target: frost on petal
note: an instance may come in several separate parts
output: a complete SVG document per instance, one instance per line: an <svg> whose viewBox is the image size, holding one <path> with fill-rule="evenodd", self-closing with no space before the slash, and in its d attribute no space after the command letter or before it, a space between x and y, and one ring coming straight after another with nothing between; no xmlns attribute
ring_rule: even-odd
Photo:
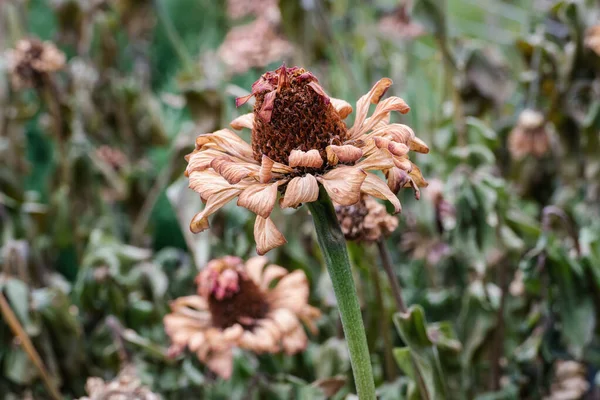
<svg viewBox="0 0 600 400"><path fill-rule="evenodd" d="M347 102L341 99L334 98L330 98L331 103L338 113L339 114L340 118L345 119L353 110L352 106Z"/></svg>
<svg viewBox="0 0 600 400"><path fill-rule="evenodd" d="M231 184L237 184L243 179L247 177L251 174L252 170L258 170L255 165L239 162L235 162L227 158L217 158L212 161L210 165L212 168L228 182Z"/></svg>
<svg viewBox="0 0 600 400"><path fill-rule="evenodd" d="M318 183L315 177L310 174L308 174L302 177L296 177L291 180L287 186L283 199L281 201L281 208L296 207L302 203L313 202L317 200L319 193Z"/></svg>
<svg viewBox="0 0 600 400"><path fill-rule="evenodd" d="M366 177L367 173L360 168L347 166L341 166L330 171L321 177L317 178L323 186L333 201L344 206L355 204L360 200L360 188Z"/></svg>
<svg viewBox="0 0 600 400"><path fill-rule="evenodd" d="M271 180L274 161L267 156L263 154L262 156L261 165L259 172L259 181L262 183L267 183Z"/></svg>
<svg viewBox="0 0 600 400"><path fill-rule="evenodd" d="M231 127L236 130L240 130L244 128L253 129L254 119L254 115L253 113L249 113L240 116L233 120L230 124Z"/></svg>
<svg viewBox="0 0 600 400"><path fill-rule="evenodd" d="M266 184L258 183L251 185L244 190L240 195L237 202L238 206L244 207L258 215L262 216L264 218L268 218L274 207L277 198L279 182Z"/></svg>
<svg viewBox="0 0 600 400"><path fill-rule="evenodd" d="M199 213L195 215L190 224L190 230L194 233L198 233L208 228L208 224L207 217L209 216L221 208L235 197L239 195L242 190L237 187L233 187L226 189L212 195L208 199L205 208Z"/></svg>
<svg viewBox="0 0 600 400"><path fill-rule="evenodd" d="M391 202L395 209L395 213L399 213L402 209L401 204L399 200L396 196L388 187L385 182L376 175L368 172L366 179L361 187L362 192L366 193L372 196L383 200L387 200Z"/></svg>
<svg viewBox="0 0 600 400"><path fill-rule="evenodd" d="M272 249L287 243L287 241L281 232L276 227L272 220L269 218L264 218L258 215L257 214L254 227L254 236L256 244L256 250L258 255L263 255Z"/></svg>
<svg viewBox="0 0 600 400"><path fill-rule="evenodd" d="M429 149L426 143L417 137L413 137L411 142L410 143L410 150L425 154L429 153Z"/></svg>
<svg viewBox="0 0 600 400"><path fill-rule="evenodd" d="M363 151L359 148L352 145L346 144L348 145L337 146L339 145L331 145L326 148L327 157L329 165L335 165L339 162L346 163L353 163L360 159L363 155Z"/></svg>
<svg viewBox="0 0 600 400"><path fill-rule="evenodd" d="M319 168L323 165L323 161L318 150L314 149L307 152L300 150L291 150L289 157L289 167L298 167Z"/></svg>
<svg viewBox="0 0 600 400"><path fill-rule="evenodd" d="M355 165L365 170L383 170L391 168L394 166L393 156L388 149L378 149Z"/></svg>
<svg viewBox="0 0 600 400"><path fill-rule="evenodd" d="M354 137L354 132L360 131L368 113L370 103L371 104L377 104L381 98L392 84L392 80L388 78L383 78L376 83L369 92L361 97L357 102L356 113L356 117L354 125L349 131L350 137Z"/></svg>

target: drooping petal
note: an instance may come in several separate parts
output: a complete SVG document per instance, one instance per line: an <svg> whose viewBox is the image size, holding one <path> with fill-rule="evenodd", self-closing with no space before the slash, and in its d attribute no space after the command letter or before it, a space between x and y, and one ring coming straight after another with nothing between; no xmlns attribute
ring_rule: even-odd
<svg viewBox="0 0 600 400"><path fill-rule="evenodd" d="M354 125L349 131L349 136L353 139L355 136L355 132L360 131L365 120L369 109L369 104L377 104L381 98L392 84L392 80L388 78L383 78L376 83L369 92L361 97L357 102L356 113L356 117Z"/></svg>
<svg viewBox="0 0 600 400"><path fill-rule="evenodd" d="M410 173L413 169L413 165L407 157L408 156L404 156L404 157L393 157L394 165L397 167L406 171Z"/></svg>
<svg viewBox="0 0 600 400"><path fill-rule="evenodd" d="M274 207L277 198L279 182L265 184L257 183L249 186L240 194L237 203L238 206L244 207L258 215L262 216L264 218L268 218Z"/></svg>
<svg viewBox="0 0 600 400"><path fill-rule="evenodd" d="M274 103L277 92L275 91L271 91L265 95L261 110L259 111L258 116L266 123L270 122L272 114L274 107Z"/></svg>
<svg viewBox="0 0 600 400"><path fill-rule="evenodd" d="M410 143L410 150L425 154L429 153L429 149L426 143L417 137L413 137L411 142Z"/></svg>
<svg viewBox="0 0 600 400"><path fill-rule="evenodd" d="M381 148L389 150L393 155L398 156L403 156L407 154L410 150L408 146L403 143L399 143L383 137L375 137L374 140L376 147Z"/></svg>
<svg viewBox="0 0 600 400"><path fill-rule="evenodd" d="M251 280L252 279L257 286L260 286L262 279L262 272L265 265L269 262L268 258L261 256L251 257L245 264L247 274Z"/></svg>
<svg viewBox="0 0 600 400"><path fill-rule="evenodd" d="M388 149L379 149L374 152L355 165L365 170L383 170L391 168L394 166L393 156Z"/></svg>
<svg viewBox="0 0 600 400"><path fill-rule="evenodd" d="M253 113L249 113L240 116L233 120L230 124L231 127L236 130L240 130L244 128L253 129L254 119L254 115Z"/></svg>
<svg viewBox="0 0 600 400"><path fill-rule="evenodd" d="M380 102L375 109L373 115L369 118L357 129L351 132L350 138L357 138L378 127L380 128L379 123L384 120L388 120L391 111L397 111L403 114L405 114L410 111L410 108L403 99L396 97L391 97Z"/></svg>
<svg viewBox="0 0 600 400"><path fill-rule="evenodd" d="M232 374L233 368L233 356L231 347L222 351L211 353L206 361L207 366L214 372L222 378L225 379L230 379Z"/></svg>
<svg viewBox="0 0 600 400"><path fill-rule="evenodd" d="M228 182L231 184L237 184L243 179L249 176L253 170L258 172L258 168L251 164L242 163L238 163L234 162L227 158L221 157L223 158L217 158L212 161L210 165L212 168ZM252 169L249 167L254 167Z"/></svg>
<svg viewBox="0 0 600 400"><path fill-rule="evenodd" d="M224 157L228 154L218 149L213 148L209 149L204 149L201 151L195 151L187 156L188 165L185 172L188 177L192 172L205 170L209 168L211 163L214 159Z"/></svg>
<svg viewBox="0 0 600 400"><path fill-rule="evenodd" d="M221 175L212 170L205 170L203 171L192 172L189 177L189 187L200 194L202 199L205 201L211 196L221 191L229 189L232 187Z"/></svg>
<svg viewBox="0 0 600 400"><path fill-rule="evenodd" d="M388 187L385 182L376 175L369 172L364 182L361 187L362 192L366 193L372 196L383 200L387 200L391 202L395 209L395 213L399 213L402 209L401 204L399 200L396 196Z"/></svg>
<svg viewBox="0 0 600 400"><path fill-rule="evenodd" d="M396 167L394 167L385 171L388 186L393 193L398 193L399 190L407 185L410 180L408 173Z"/></svg>
<svg viewBox="0 0 600 400"><path fill-rule="evenodd" d="M282 346L284 350L287 355L292 355L297 353L305 349L307 345L308 339L303 329L300 326L295 329L282 337Z"/></svg>
<svg viewBox="0 0 600 400"><path fill-rule="evenodd" d="M195 215L190 224L190 229L193 233L197 233L201 232L209 227L207 218L234 198L239 195L242 190L236 187L232 187L218 192L210 196L204 209L199 213Z"/></svg>
<svg viewBox="0 0 600 400"><path fill-rule="evenodd" d="M346 163L352 163L360 159L363 155L363 151L359 148L352 145L347 144L342 146L334 145L327 146L326 151L329 165L335 165L339 162Z"/></svg>
<svg viewBox="0 0 600 400"><path fill-rule="evenodd" d="M287 243L287 241L281 232L276 227L270 218L264 218L257 214L254 227L254 236L256 244L256 250L258 255L263 255L272 249Z"/></svg>
<svg viewBox="0 0 600 400"><path fill-rule="evenodd" d="M267 156L263 154L262 156L261 165L259 173L259 181L262 183L267 183L271 180L272 176L272 171L274 163L274 161Z"/></svg>
<svg viewBox="0 0 600 400"><path fill-rule="evenodd" d="M287 275L288 271L284 268L280 266L276 265L268 265L264 270L260 287L265 290L269 288L270 284L275 280L283 277Z"/></svg>
<svg viewBox="0 0 600 400"><path fill-rule="evenodd" d="M294 177L288 184L283 198L281 201L281 208L296 207L300 204L303 203L313 202L317 200L319 192L318 184L316 179L312 174L308 174L302 177Z"/></svg>
<svg viewBox="0 0 600 400"><path fill-rule="evenodd" d="M345 100L334 98L330 98L331 103L338 113L341 119L345 119L353 110L352 106L347 102Z"/></svg>
<svg viewBox="0 0 600 400"><path fill-rule="evenodd" d="M208 145L213 144L218 149L223 151L230 155L237 157L247 162L257 164L253 157L252 147L233 132L227 129L223 129L213 133L200 135L196 139L196 149L199 150Z"/></svg>
<svg viewBox="0 0 600 400"><path fill-rule="evenodd" d="M319 95L324 99L326 104L329 103L330 100L328 95L326 94L324 90L317 82L313 81L308 84L309 87L311 88Z"/></svg>
<svg viewBox="0 0 600 400"><path fill-rule="evenodd" d="M248 94L248 95L236 98L235 101L236 107L239 107L244 104L248 102L254 95L253 93Z"/></svg>
<svg viewBox="0 0 600 400"><path fill-rule="evenodd" d="M368 137L385 137L399 143L403 143L409 145L410 143L415 137L414 131L409 126L402 124L398 124L388 124L382 125L377 127L368 134Z"/></svg>
<svg viewBox="0 0 600 400"><path fill-rule="evenodd" d="M412 166L412 170L409 175L414 180L416 185L419 187L426 187L428 186L428 182L423 178L420 168L415 164L411 162Z"/></svg>
<svg viewBox="0 0 600 400"><path fill-rule="evenodd" d="M306 152L299 150L291 150L289 157L289 167L298 167L319 168L323 165L323 160L320 155L318 150L314 149Z"/></svg>
<svg viewBox="0 0 600 400"><path fill-rule="evenodd" d="M338 167L317 178L319 182L323 185L325 189L333 201L343 206L347 206L357 203L360 199L360 188L365 179L367 174L361 168L346 166Z"/></svg>

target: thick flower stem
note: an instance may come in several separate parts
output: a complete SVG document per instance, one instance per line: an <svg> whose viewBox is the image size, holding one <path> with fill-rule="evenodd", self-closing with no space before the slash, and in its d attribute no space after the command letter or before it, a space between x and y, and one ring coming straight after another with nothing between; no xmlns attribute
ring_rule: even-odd
<svg viewBox="0 0 600 400"><path fill-rule="evenodd" d="M349 351L358 396L362 400L376 400L373 375L363 321L348 256L345 240L337 219L335 211L331 201L325 190L321 188L319 199L315 202L308 204L313 218L319 244L324 256L333 286Z"/></svg>

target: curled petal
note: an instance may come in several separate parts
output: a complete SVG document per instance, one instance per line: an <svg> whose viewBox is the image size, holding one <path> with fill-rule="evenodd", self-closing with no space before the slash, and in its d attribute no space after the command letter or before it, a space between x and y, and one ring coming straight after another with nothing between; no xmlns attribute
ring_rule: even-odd
<svg viewBox="0 0 600 400"><path fill-rule="evenodd" d="M354 133L361 130L362 126L365 121L369 108L369 104L377 104L388 89L392 85L392 80L388 78L383 78L376 83L369 92L361 97L357 102L357 111L354 126L349 130L350 137L355 137Z"/></svg>
<svg viewBox="0 0 600 400"><path fill-rule="evenodd" d="M429 149L426 143L417 137L413 137L411 142L410 143L410 150L425 154L429 153Z"/></svg>
<svg viewBox="0 0 600 400"><path fill-rule="evenodd" d="M319 168L323 165L323 161L318 150L314 149L306 152L299 150L291 150L289 157L289 167L298 167Z"/></svg>
<svg viewBox="0 0 600 400"><path fill-rule="evenodd" d="M195 151L187 156L188 165L185 172L187 177L193 172L206 170L206 169L210 168L210 165L215 158L223 158L227 154L217 149L205 149L200 151Z"/></svg>
<svg viewBox="0 0 600 400"><path fill-rule="evenodd" d="M271 180L272 176L272 171L274 163L274 161L267 156L266 155L262 155L261 166L259 172L259 181L262 183L267 183Z"/></svg>
<svg viewBox="0 0 600 400"><path fill-rule="evenodd" d="M391 97L384 100L378 104L374 111L372 116L359 128L351 134L350 138L358 137L377 127L380 122L388 119L391 111L397 111L403 114L409 112L410 108L403 99L396 97Z"/></svg>
<svg viewBox="0 0 600 400"><path fill-rule="evenodd" d="M240 116L233 120L230 124L231 127L236 130L240 130L243 128L253 129L254 119L254 115L253 113L249 113Z"/></svg>
<svg viewBox="0 0 600 400"><path fill-rule="evenodd" d="M408 173L401 169L396 167L394 167L385 171L388 186L393 193L397 193L401 188L406 187L409 183L410 179Z"/></svg>
<svg viewBox="0 0 600 400"><path fill-rule="evenodd" d="M359 148L352 145L345 145L339 146L335 145L331 145L326 148L328 163L335 166L338 162L347 163L352 163L360 159L363 155L363 151Z"/></svg>
<svg viewBox="0 0 600 400"><path fill-rule="evenodd" d="M352 106L347 102L341 99L334 98L330 98L331 103L338 113L341 119L345 119L353 110Z"/></svg>
<svg viewBox="0 0 600 400"><path fill-rule="evenodd" d="M415 184L419 187L426 187L428 186L428 182L423 178L420 168L415 164L411 162L412 165L412 169L409 175L414 180Z"/></svg>
<svg viewBox="0 0 600 400"><path fill-rule="evenodd" d="M239 97L235 99L236 108L248 102L254 95L254 93L252 93L245 96Z"/></svg>
<svg viewBox="0 0 600 400"><path fill-rule="evenodd" d="M365 170L385 170L393 167L394 165L393 155L386 149L379 149L368 156L355 165Z"/></svg>
<svg viewBox="0 0 600 400"><path fill-rule="evenodd" d="M309 174L302 177L294 177L289 183L281 203L281 208L296 207L302 203L313 202L317 200L319 192L317 180L313 175Z"/></svg>
<svg viewBox="0 0 600 400"><path fill-rule="evenodd" d="M393 155L398 156L402 156L406 155L409 151L409 147L403 143L399 143L383 137L375 137L374 140L376 147L386 149L390 151Z"/></svg>
<svg viewBox="0 0 600 400"><path fill-rule="evenodd" d="M370 137L385 137L399 143L403 143L409 145L410 143L415 137L414 131L408 126L403 124L384 124L376 128L367 135Z"/></svg>
<svg viewBox="0 0 600 400"><path fill-rule="evenodd" d="M217 158L212 161L210 166L220 175L231 184L237 184L243 179L249 176L252 171L241 164L234 162L227 158Z"/></svg>
<svg viewBox="0 0 600 400"><path fill-rule="evenodd" d="M227 348L222 351L211 353L206 362L208 368L218 375L223 379L227 379L231 378L232 373L233 369L233 356L231 348Z"/></svg>
<svg viewBox="0 0 600 400"><path fill-rule="evenodd" d="M209 227L207 218L212 214L221 208L235 197L239 195L242 190L236 187L231 187L233 188L226 189L210 196L204 209L199 213L195 215L190 224L190 229L193 233L197 233L201 232Z"/></svg>
<svg viewBox="0 0 600 400"><path fill-rule="evenodd" d="M402 157L393 157L393 161L395 166L409 173L413 170L413 165L410 161L406 156Z"/></svg>
<svg viewBox="0 0 600 400"><path fill-rule="evenodd" d="M259 111L258 116L265 122L270 122L274 106L274 103L277 92L275 91L271 91L265 95L261 110Z"/></svg>
<svg viewBox="0 0 600 400"><path fill-rule="evenodd" d="M191 173L189 177L189 187L200 194L202 199L205 201L213 195L224 190L230 189L233 186L227 182L224 178L214 171L210 170L203 171L196 171Z"/></svg>
<svg viewBox="0 0 600 400"><path fill-rule="evenodd" d="M399 200L396 196L388 187L384 181L380 179L377 175L368 172L366 179L361 187L361 191L370 195L377 198L384 200L389 200L394 207L396 214L402 211L401 204Z"/></svg>
<svg viewBox="0 0 600 400"><path fill-rule="evenodd" d="M196 139L196 149L199 150L206 146L214 147L225 152L230 155L237 157L247 162L248 162L257 164L253 157L253 154L251 146L243 140L235 133L227 129L223 129L213 133L200 135Z"/></svg>
<svg viewBox="0 0 600 400"><path fill-rule="evenodd" d="M262 281L262 277L263 269L268 262L269 262L268 258L261 256L257 256L249 259L246 263L246 271L250 279L252 279L256 285L260 286Z"/></svg>
<svg viewBox="0 0 600 400"><path fill-rule="evenodd" d="M367 173L360 168L347 166L343 166L334 169L322 176L317 178L319 182L323 185L325 189L333 201L343 206L348 206L357 203L360 199L360 188L366 177Z"/></svg>
<svg viewBox="0 0 600 400"><path fill-rule="evenodd" d="M257 214L254 227L254 236L256 244L256 250L258 255L263 255L272 249L287 243L287 241L281 232L276 227L270 218L264 218Z"/></svg>
<svg viewBox="0 0 600 400"><path fill-rule="evenodd" d="M279 182L268 184L257 183L246 188L239 196L237 204L239 206L244 207L258 215L262 216L264 218L268 218L274 207L277 198Z"/></svg>
<svg viewBox="0 0 600 400"><path fill-rule="evenodd" d="M324 90L317 82L313 81L308 84L309 87L313 89L316 93L322 97L325 102L325 103L329 103L330 100L328 95L326 94Z"/></svg>

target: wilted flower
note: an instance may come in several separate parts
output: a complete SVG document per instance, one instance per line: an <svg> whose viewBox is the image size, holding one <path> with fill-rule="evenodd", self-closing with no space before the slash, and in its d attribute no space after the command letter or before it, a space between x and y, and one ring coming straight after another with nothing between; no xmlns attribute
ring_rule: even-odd
<svg viewBox="0 0 600 400"><path fill-rule="evenodd" d="M198 295L179 298L171 303L172 312L164 318L165 329L173 343L170 351L176 355L186 347L197 354L198 358L217 374L226 379L232 374L232 349L236 347L259 353L275 353L283 351L287 354L296 354L307 347L307 337L302 326L301 320L315 333L316 327L313 321L320 317L319 310L308 305L309 288L306 276L300 269L290 273L285 268L275 265L268 265L266 257L253 257L245 263L238 257L229 256L220 259L212 260L197 277Z"/></svg>
<svg viewBox="0 0 600 400"><path fill-rule="evenodd" d="M369 196L363 196L361 200L354 205L346 206L342 206L336 205L335 209L343 232L346 239L359 241L374 242L383 237L389 236L398 226L398 218L388 213L384 205Z"/></svg>
<svg viewBox="0 0 600 400"><path fill-rule="evenodd" d="M408 12L407 7L403 5L398 7L394 12L381 18L379 22L379 29L381 33L388 36L400 38L413 38L424 34L425 32L422 26L412 21Z"/></svg>
<svg viewBox="0 0 600 400"><path fill-rule="evenodd" d="M521 159L530 154L538 158L547 153L550 147L550 139L548 130L546 128L544 116L540 113L526 108L520 115L517 124L510 134L508 140L508 145L511 155L517 160Z"/></svg>
<svg viewBox="0 0 600 400"><path fill-rule="evenodd" d="M560 361L560 360L555 363L555 374L553 382L551 386L551 394L544 400L577 400L582 398L589 388L589 384L586 378L586 369L584 365L574 361Z"/></svg>
<svg viewBox="0 0 600 400"><path fill-rule="evenodd" d="M270 10L276 10L279 14L278 0L227 0L227 15L233 19L239 19L251 15L259 17L266 13L273 12Z"/></svg>
<svg viewBox="0 0 600 400"><path fill-rule="evenodd" d="M143 386L140 380L136 375L135 369L131 366L126 366L114 380L107 383L103 379L96 377L88 378L85 387L88 395L78 400L125 400L129 399L134 400L160 400L160 396L150 391L147 387Z"/></svg>
<svg viewBox="0 0 600 400"><path fill-rule="evenodd" d="M23 39L18 41L14 49L8 51L8 66L11 76L14 88L35 87L43 86L45 77L50 73L57 71L63 68L65 64L65 55L51 42L42 42L36 39Z"/></svg>
<svg viewBox="0 0 600 400"><path fill-rule="evenodd" d="M269 217L277 201L278 193L282 194L279 204L281 208L297 207L304 203L318 200L320 183L334 202L343 206L353 205L360 201L362 193L391 201L397 213L402 209L396 194L401 187L411 186L415 188L426 185L419 168L408 159L409 150L427 153L429 149L408 126L390 122L390 112L408 113L409 108L401 98L393 97L380 101L392 82L389 78L382 79L365 95L358 100L354 126L349 130L343 120L352 112L352 107L345 101L329 97L313 75L302 68L281 66L277 71L266 73L253 84L251 94L236 100L237 107L255 97L254 113L242 115L230 124L235 129L249 128L253 131L250 145L228 129L198 136L195 150L187 156L188 166L186 171L190 187L199 193L206 204L205 209L194 217L190 225L192 232L201 232L209 227L208 217L234 198L239 197L237 204L257 214L254 233L258 253L262 254L285 243L285 239ZM377 170L385 172L388 184L372 172ZM367 118L370 104L377 104L372 116Z"/></svg>
<svg viewBox="0 0 600 400"><path fill-rule="evenodd" d="M105 145L102 145L96 149L96 155L98 159L115 170L119 170L123 168L128 162L127 157L122 151L116 148Z"/></svg>
<svg viewBox="0 0 600 400"><path fill-rule="evenodd" d="M263 67L273 62L289 57L293 51L292 45L285 39L278 34L276 26L265 18L259 18L251 23L233 28L228 33L224 41L219 50L219 56L232 73L242 73L254 67Z"/></svg>
<svg viewBox="0 0 600 400"><path fill-rule="evenodd" d="M586 31L584 43L585 47L590 49L600 56L600 25L596 25L591 27Z"/></svg>

